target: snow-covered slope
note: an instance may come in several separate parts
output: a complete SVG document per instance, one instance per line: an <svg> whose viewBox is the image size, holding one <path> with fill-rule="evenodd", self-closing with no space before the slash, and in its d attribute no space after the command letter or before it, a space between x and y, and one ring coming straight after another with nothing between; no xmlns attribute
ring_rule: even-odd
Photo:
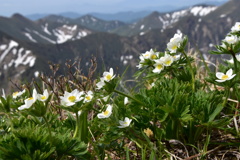
<svg viewBox="0 0 240 160"><path fill-rule="evenodd" d="M147 32L153 29L162 29L163 32L166 28L171 27L171 25L177 22L183 18L187 16L193 16L201 18L207 15L216 9L217 9L217 6L197 5L198 6L193 6L189 8L172 12L166 13L153 12L153 13L137 22L133 24L117 29L112 33L117 33L121 35L128 36L130 36L140 34L138 35L143 35Z"/></svg>
<svg viewBox="0 0 240 160"><path fill-rule="evenodd" d="M33 55L32 51L27 49L23 47L17 42L13 40L9 40L4 39L4 41L0 39L0 80L1 82L0 87L6 89L6 88L10 89L11 84L9 80L10 80L14 82L24 78L23 74L29 71L29 69L34 67L36 62L36 57Z"/></svg>

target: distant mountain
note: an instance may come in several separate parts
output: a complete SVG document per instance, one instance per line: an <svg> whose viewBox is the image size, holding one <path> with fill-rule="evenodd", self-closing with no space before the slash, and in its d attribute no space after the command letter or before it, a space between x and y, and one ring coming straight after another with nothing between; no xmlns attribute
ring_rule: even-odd
<svg viewBox="0 0 240 160"><path fill-rule="evenodd" d="M177 32L181 32L189 37L189 52L193 52L192 48L197 46L202 53L207 54L214 44L219 44L233 25L240 20L239 14L240 0L230 0L225 4L221 6L198 5L185 9L167 13L154 12L135 23L128 26L122 26L117 29L124 31L126 36L119 36L124 33L118 32L113 33L95 31L76 23L82 20L52 15L36 21L32 21L18 14L15 15L10 18L0 17L0 88L10 88L9 78L16 80L30 80L35 77L38 73L43 72L50 75L47 61L60 64L62 67L67 59L75 60L77 58L82 58L82 68L85 73L90 64L90 60L91 56L96 56L98 64L97 74L102 72L105 68L113 67L117 73L121 73L129 65L129 71L126 76L130 76L136 69L139 54L151 49L152 48L161 51L165 51L168 40ZM75 38L75 33L82 33L84 30L89 33L79 38ZM84 21L88 19L90 24L94 21L92 16L88 16ZM58 74L63 74L65 70L61 69ZM58 39L59 35L63 35L64 39L62 38ZM96 21L101 21L94 17ZM121 29L126 27L126 31ZM49 42L51 39L54 43Z"/></svg>
<svg viewBox="0 0 240 160"><path fill-rule="evenodd" d="M215 6L201 5L197 5L189 8L176 11L167 13L164 13L154 12L144 18L133 24L127 25L116 29L111 32L114 33L124 36L129 36L138 35L136 34L142 35L149 31L153 29L160 29L163 31L162 32L168 27L179 21L184 17L192 15L196 17L201 17L205 16L216 9L217 7Z"/></svg>
<svg viewBox="0 0 240 160"><path fill-rule="evenodd" d="M83 16L74 20L74 22L81 25L93 30L98 31L104 32L108 32L115 29L125 25L126 24L120 21L114 20L116 21L111 20L113 21L105 21L97 18L91 15L86 15L84 16Z"/></svg>
<svg viewBox="0 0 240 160"><path fill-rule="evenodd" d="M49 15L50 14L43 14L35 13L37 14L24 15L25 17L29 19L34 21L45 17Z"/></svg>
<svg viewBox="0 0 240 160"><path fill-rule="evenodd" d="M100 19L107 20L105 21L117 20L127 23L131 23L135 22L144 17L148 15L153 11L151 10L147 11L140 11L132 12L134 11L124 12L120 12L111 14L97 13L88 13L91 15L96 17Z"/></svg>
<svg viewBox="0 0 240 160"><path fill-rule="evenodd" d="M98 69L97 73L102 73L106 68L113 67L117 73L121 73L126 69L126 65L130 65L130 69L129 69L127 74L131 75L136 68L137 59L138 55L138 50L131 44L131 40L126 38L111 34L107 33L95 33L84 38L79 40L71 41L65 43L59 44L52 44L22 43L16 40L9 36L4 33L0 32L0 62L0 78L1 82L0 84L0 88L5 88L9 92L11 88L11 84L8 79L12 79L15 82L19 82L19 80L24 80L29 81L34 78L40 73L50 74L48 65L48 61L62 65L58 73L63 75L64 71L63 67L67 59L73 61L78 58L81 58L82 62L81 65L81 69L85 72L87 71L90 65L90 60L93 55L97 58L98 65Z"/></svg>
<svg viewBox="0 0 240 160"><path fill-rule="evenodd" d="M22 41L37 43L42 43L47 44L51 43L54 44L59 43L63 43L69 40L74 40L79 39L87 35L92 33L93 31L82 26L77 24L68 24L65 20L64 22L64 18L57 20L56 18L55 21L41 20L35 22L28 19L19 14L14 14L12 17L8 18L4 17L0 17L0 31L1 31L13 37ZM53 15L49 17L53 18Z"/></svg>

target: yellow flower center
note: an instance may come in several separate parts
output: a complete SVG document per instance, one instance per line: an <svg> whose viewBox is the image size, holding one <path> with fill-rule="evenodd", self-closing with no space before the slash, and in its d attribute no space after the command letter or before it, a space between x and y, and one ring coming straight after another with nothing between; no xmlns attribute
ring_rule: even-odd
<svg viewBox="0 0 240 160"><path fill-rule="evenodd" d="M151 129L147 128L148 129L144 129L144 132L148 137L153 136L153 133Z"/></svg>
<svg viewBox="0 0 240 160"><path fill-rule="evenodd" d="M156 59L157 57L154 53L152 56L151 54L151 59Z"/></svg>
<svg viewBox="0 0 240 160"><path fill-rule="evenodd" d="M107 77L106 78L108 81L111 80L112 76L109 74L105 76Z"/></svg>
<svg viewBox="0 0 240 160"><path fill-rule="evenodd" d="M227 75L223 75L222 78L222 80L225 80L230 77Z"/></svg>
<svg viewBox="0 0 240 160"><path fill-rule="evenodd" d="M168 66L169 65L171 64L171 60L170 59L165 62Z"/></svg>
<svg viewBox="0 0 240 160"><path fill-rule="evenodd" d="M110 113L109 112L107 109L103 114L106 116Z"/></svg>
<svg viewBox="0 0 240 160"><path fill-rule="evenodd" d="M11 95L16 96L18 96L16 95L20 92L15 92Z"/></svg>
<svg viewBox="0 0 240 160"><path fill-rule="evenodd" d="M160 64L159 64L155 67L160 70L160 68L161 70L163 66Z"/></svg>
<svg viewBox="0 0 240 160"><path fill-rule="evenodd" d="M75 102L76 100L76 96L69 96L68 99L70 102Z"/></svg>
<svg viewBox="0 0 240 160"><path fill-rule="evenodd" d="M177 45L173 45L175 46L172 46L172 50L176 50L177 49Z"/></svg>
<svg viewBox="0 0 240 160"><path fill-rule="evenodd" d="M91 100L91 96L86 96L86 100L89 100L87 101Z"/></svg>
<svg viewBox="0 0 240 160"><path fill-rule="evenodd" d="M46 96L41 96L41 99L44 100L46 99Z"/></svg>
<svg viewBox="0 0 240 160"><path fill-rule="evenodd" d="M144 54L143 56L145 57L149 57L149 54Z"/></svg>
<svg viewBox="0 0 240 160"><path fill-rule="evenodd" d="M32 100L34 98L32 97L31 97L26 100Z"/></svg>

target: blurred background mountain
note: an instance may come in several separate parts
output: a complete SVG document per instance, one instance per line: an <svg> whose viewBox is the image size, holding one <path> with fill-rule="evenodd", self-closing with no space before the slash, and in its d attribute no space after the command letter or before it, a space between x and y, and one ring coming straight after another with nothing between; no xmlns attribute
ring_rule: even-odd
<svg viewBox="0 0 240 160"><path fill-rule="evenodd" d="M0 88L4 88L8 92L12 90L12 86L10 79L14 82L26 82L36 77L41 73L50 74L48 62L57 63L64 67L65 60L75 60L81 57L81 65L85 73L91 64L90 60L92 56L96 57L98 64L98 68L97 73L101 74L107 68L112 67L120 74L129 66L126 77L131 78L132 73L136 72L136 67L139 55L152 48L161 51L165 51L168 40L177 32L181 32L189 37L189 49L197 47L201 53L207 56L209 50L214 49L214 45L219 44L235 23L240 20L239 12L240 4L240 0L231 0L227 1L222 1L210 2L187 6L178 8L166 6L144 7L130 11L114 13L101 13L93 12L86 14L82 14L75 12L64 12L60 14L32 14L24 15L16 13L9 17L0 15ZM57 74L64 74L65 71L62 66Z"/></svg>

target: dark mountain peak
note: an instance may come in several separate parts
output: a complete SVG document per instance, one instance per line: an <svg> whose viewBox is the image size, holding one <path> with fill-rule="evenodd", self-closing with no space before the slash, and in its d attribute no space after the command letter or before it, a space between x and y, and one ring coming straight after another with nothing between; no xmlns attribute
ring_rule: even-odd
<svg viewBox="0 0 240 160"><path fill-rule="evenodd" d="M94 21L98 20L99 21L103 21L99 19L94 16L93 16L89 14L85 15L77 19L82 19Z"/></svg>
<svg viewBox="0 0 240 160"><path fill-rule="evenodd" d="M156 11L152 12L148 17L152 17L159 16L160 13Z"/></svg>
<svg viewBox="0 0 240 160"><path fill-rule="evenodd" d="M16 13L12 15L11 18L14 19L20 20L24 20L27 21L25 20L29 21L31 21L22 15L18 13Z"/></svg>
<svg viewBox="0 0 240 160"><path fill-rule="evenodd" d="M197 7L213 7L217 5L209 4L201 3L199 4L194 5L190 8Z"/></svg>
<svg viewBox="0 0 240 160"><path fill-rule="evenodd" d="M14 13L10 19L21 24L25 24L25 25L29 24L33 24L34 22L29 19L18 13L15 13L15 15Z"/></svg>

